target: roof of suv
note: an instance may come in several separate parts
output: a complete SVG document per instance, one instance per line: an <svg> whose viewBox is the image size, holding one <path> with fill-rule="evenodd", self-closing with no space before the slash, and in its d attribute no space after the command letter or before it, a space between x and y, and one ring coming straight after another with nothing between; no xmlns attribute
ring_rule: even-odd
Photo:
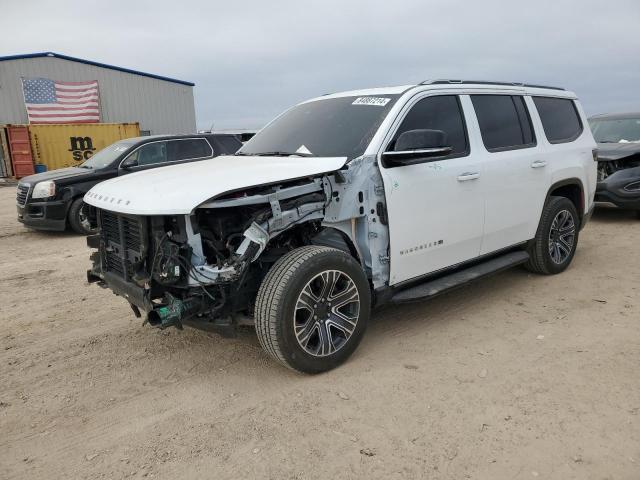
<svg viewBox="0 0 640 480"><path fill-rule="evenodd" d="M479 89L490 90L511 90L522 93L542 95L541 94L561 97L576 98L575 94L562 88L514 82L501 82L465 80L429 80L416 84L375 88L347 91L328 94L309 100L311 101L328 98L336 98L350 96L391 95L400 95L410 90L416 89L425 90L475 90Z"/></svg>

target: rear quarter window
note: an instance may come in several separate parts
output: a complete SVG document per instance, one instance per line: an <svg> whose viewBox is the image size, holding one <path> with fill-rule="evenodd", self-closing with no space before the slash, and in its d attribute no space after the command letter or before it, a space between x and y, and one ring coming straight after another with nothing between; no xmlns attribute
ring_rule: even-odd
<svg viewBox="0 0 640 480"><path fill-rule="evenodd" d="M583 130L583 126L573 100L568 99L535 96L533 100L541 120L547 140L552 144L572 142L580 136Z"/></svg>
<svg viewBox="0 0 640 480"><path fill-rule="evenodd" d="M213 155L211 147L205 139L200 138L196 139L180 139L168 141L169 161L175 161L208 157Z"/></svg>

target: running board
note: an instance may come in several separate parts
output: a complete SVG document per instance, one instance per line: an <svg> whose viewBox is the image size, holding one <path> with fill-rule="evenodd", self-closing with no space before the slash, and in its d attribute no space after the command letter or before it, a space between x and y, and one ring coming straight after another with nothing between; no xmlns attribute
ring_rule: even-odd
<svg viewBox="0 0 640 480"><path fill-rule="evenodd" d="M529 260L529 254L524 251L515 251L492 259L465 269L415 286L404 290L400 290L392 296L391 303L400 303L416 301L433 297L448 291L465 285L476 280L524 263Z"/></svg>

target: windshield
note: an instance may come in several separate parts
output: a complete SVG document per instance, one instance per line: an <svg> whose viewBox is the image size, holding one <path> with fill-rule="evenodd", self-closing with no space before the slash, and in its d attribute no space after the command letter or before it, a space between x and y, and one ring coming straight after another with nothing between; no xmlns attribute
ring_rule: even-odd
<svg viewBox="0 0 640 480"><path fill-rule="evenodd" d="M352 159L362 155L373 136L399 95L381 95L379 96L346 97L322 99L298 105L283 114L258 133L238 151L238 155L291 155L329 157L346 157Z"/></svg>
<svg viewBox="0 0 640 480"><path fill-rule="evenodd" d="M622 119L590 120L590 126L597 143L617 143L640 142L640 118L626 118Z"/></svg>
<svg viewBox="0 0 640 480"><path fill-rule="evenodd" d="M108 166L122 154L132 147L136 142L129 140L124 140L112 144L96 153L86 161L81 164L79 168L96 169L100 169Z"/></svg>

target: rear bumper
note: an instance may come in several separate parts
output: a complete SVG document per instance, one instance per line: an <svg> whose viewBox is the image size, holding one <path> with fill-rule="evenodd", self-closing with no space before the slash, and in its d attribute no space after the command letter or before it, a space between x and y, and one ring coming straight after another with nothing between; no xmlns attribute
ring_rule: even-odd
<svg viewBox="0 0 640 480"><path fill-rule="evenodd" d="M42 202L35 202L29 201L23 206L17 204L17 217L19 222L23 223L27 227L39 230L56 231L64 231L66 228L66 219L68 207L68 202L61 200L56 201Z"/></svg>

